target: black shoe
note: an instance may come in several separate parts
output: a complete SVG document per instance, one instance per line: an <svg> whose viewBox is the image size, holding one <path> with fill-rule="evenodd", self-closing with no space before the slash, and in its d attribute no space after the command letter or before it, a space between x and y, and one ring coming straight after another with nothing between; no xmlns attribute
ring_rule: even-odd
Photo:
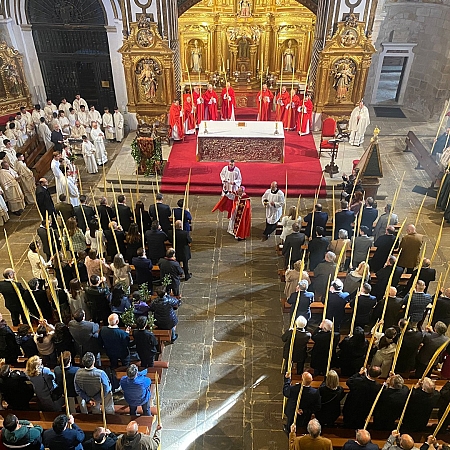
<svg viewBox="0 0 450 450"><path fill-rule="evenodd" d="M171 340L171 344L173 344L178 338L178 334L175 334L175 337Z"/></svg>
<svg viewBox="0 0 450 450"><path fill-rule="evenodd" d="M285 425L284 423L283 428L283 430L285 434L289 437L289 430L286 423Z"/></svg>

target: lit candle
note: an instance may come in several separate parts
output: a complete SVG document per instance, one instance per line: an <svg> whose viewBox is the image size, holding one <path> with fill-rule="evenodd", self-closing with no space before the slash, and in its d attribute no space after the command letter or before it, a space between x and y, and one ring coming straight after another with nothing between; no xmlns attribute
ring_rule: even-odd
<svg viewBox="0 0 450 450"><path fill-rule="evenodd" d="M259 70L259 68L260 62L258 58L257 65L257 70Z"/></svg>
<svg viewBox="0 0 450 450"><path fill-rule="evenodd" d="M230 67L229 64L229 59L227 59L227 69L228 71Z"/></svg>

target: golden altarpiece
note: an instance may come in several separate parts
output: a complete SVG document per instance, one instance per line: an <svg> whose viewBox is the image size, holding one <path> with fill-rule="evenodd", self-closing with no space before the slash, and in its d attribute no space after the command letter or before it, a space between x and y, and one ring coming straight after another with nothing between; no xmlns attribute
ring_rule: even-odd
<svg viewBox="0 0 450 450"><path fill-rule="evenodd" d="M0 115L6 115L16 113L22 106L29 107L31 104L31 98L24 72L22 56L18 51L13 48L8 46L5 42L0 42Z"/></svg>
<svg viewBox="0 0 450 450"><path fill-rule="evenodd" d="M124 39L124 45L118 50L122 55L125 74L128 98L128 108L131 113L136 113L138 122L150 124L157 120L165 123L166 115L171 103L176 96L175 87L173 52L159 34L157 26L147 15L141 14L138 21L130 24L130 35Z"/></svg>

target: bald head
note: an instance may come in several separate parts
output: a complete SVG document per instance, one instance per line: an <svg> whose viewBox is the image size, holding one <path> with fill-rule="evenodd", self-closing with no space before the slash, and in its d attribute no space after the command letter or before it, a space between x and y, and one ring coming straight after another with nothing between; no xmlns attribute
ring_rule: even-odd
<svg viewBox="0 0 450 450"><path fill-rule="evenodd" d="M126 434L129 436L134 436L138 431L138 425L136 421L130 421L126 428Z"/></svg>
<svg viewBox="0 0 450 450"><path fill-rule="evenodd" d="M367 430L361 429L356 431L356 440L359 444L363 446L367 445L370 442L371 438L370 434Z"/></svg>
<svg viewBox="0 0 450 450"><path fill-rule="evenodd" d="M304 372L302 375L302 379L304 387L305 386L310 386L311 382L312 384L313 379L312 375L308 372Z"/></svg>
<svg viewBox="0 0 450 450"><path fill-rule="evenodd" d="M108 323L110 326L114 326L118 324L119 323L119 319L118 315L114 313L115 314L111 314L108 318Z"/></svg>
<svg viewBox="0 0 450 450"><path fill-rule="evenodd" d="M389 297L396 297L397 293L397 289L395 287L391 286L389 290Z"/></svg>
<svg viewBox="0 0 450 450"><path fill-rule="evenodd" d="M414 442L413 438L410 435L406 434L402 434L400 440L400 447L404 450L411 450L414 446Z"/></svg>
<svg viewBox="0 0 450 450"><path fill-rule="evenodd" d="M406 230L407 234L412 234L416 233L416 229L414 225L412 224L411 224L407 226Z"/></svg>

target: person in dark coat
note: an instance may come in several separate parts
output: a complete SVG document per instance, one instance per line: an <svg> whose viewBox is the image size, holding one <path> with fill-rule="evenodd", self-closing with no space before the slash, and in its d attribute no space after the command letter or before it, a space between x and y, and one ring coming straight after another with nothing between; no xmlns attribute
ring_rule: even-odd
<svg viewBox="0 0 450 450"><path fill-rule="evenodd" d="M355 325L352 336L346 336L343 340L339 342L339 351L337 355L338 361L338 365L341 369L341 376L351 376L358 372L363 365L369 344L365 337L363 328Z"/></svg>
<svg viewBox="0 0 450 450"><path fill-rule="evenodd" d="M370 434L367 430L361 429L356 431L356 440L349 440L342 446L342 450L379 450L379 446L371 442L371 438Z"/></svg>
<svg viewBox="0 0 450 450"><path fill-rule="evenodd" d="M343 287L343 283L340 279L336 279L331 281L329 294L328 297L328 303L326 313L326 319L333 321L334 319L334 327L335 331L339 332L342 323L345 317L345 307L349 300L349 294L345 292L342 292ZM322 303L325 303L325 298L322 296Z"/></svg>
<svg viewBox="0 0 450 450"><path fill-rule="evenodd" d="M386 233L378 238L372 245L377 248L369 262L372 271L376 273L377 272L384 267L390 255L396 238L395 235L395 228L391 225L386 228ZM398 240L396 246L398 248Z"/></svg>
<svg viewBox="0 0 450 450"><path fill-rule="evenodd" d="M56 417L53 422L52 428L44 431L43 436L43 442L46 448L50 450L83 450L82 443L85 437L84 432L74 423L74 419L72 415L68 417L63 414Z"/></svg>
<svg viewBox="0 0 450 450"><path fill-rule="evenodd" d="M372 290L372 294L379 300L381 300L385 294L386 289L397 258L394 255L390 255L384 267L376 272L377 282L373 285ZM401 267L396 266L394 274L392 280L391 286L397 287L404 269Z"/></svg>
<svg viewBox="0 0 450 450"><path fill-rule="evenodd" d="M341 204L341 211L336 212L334 220L335 222L335 232L334 239L338 239L338 233L340 229L346 230L350 239L353 234L353 227L352 225L355 219L354 213L348 209L348 202L342 199Z"/></svg>
<svg viewBox="0 0 450 450"><path fill-rule="evenodd" d="M0 358L5 359L5 363L13 365L17 363L17 359L21 352L14 333L3 318L0 312Z"/></svg>
<svg viewBox="0 0 450 450"><path fill-rule="evenodd" d="M325 319L313 333L311 338L314 342L314 346L311 352L311 360L310 365L314 370L314 374L317 375L326 374L330 346L332 325L332 321ZM339 342L339 332L334 331L334 333L332 362L334 360L336 348Z"/></svg>
<svg viewBox="0 0 450 450"><path fill-rule="evenodd" d="M282 254L284 255L285 263L285 267L292 269L295 262L302 259L303 251L302 247L305 242L305 235L300 232L300 225L295 221L292 225L292 233L287 236L283 244Z"/></svg>
<svg viewBox="0 0 450 450"><path fill-rule="evenodd" d="M373 236L373 230L374 226L373 225L376 220L378 216L378 210L374 206L375 203L373 197L367 197L364 208L363 207L361 221L361 226L367 226L368 230L367 236Z"/></svg>
<svg viewBox="0 0 450 450"><path fill-rule="evenodd" d="M442 418L447 407L450 402L450 381L447 381L445 385L441 388L440 393L440 397L438 401L437 407L439 408L438 413L438 419ZM449 414L443 423L441 429L446 431L450 422L450 416Z"/></svg>
<svg viewBox="0 0 450 450"><path fill-rule="evenodd" d="M290 320L291 320L295 310L298 298L298 303L296 311L296 315L295 319L300 316L304 316L308 322L311 318L311 311L310 306L314 299L314 292L307 292L308 286L308 280L300 280L297 286L296 291L291 294L287 301L291 305L290 314Z"/></svg>
<svg viewBox="0 0 450 450"><path fill-rule="evenodd" d="M91 285L84 290L86 297L86 305L88 305L91 311L91 317L94 322L97 323L103 322L105 326L108 322L108 316L111 310L109 304L111 300L111 293L107 286L101 286L101 283L105 281L104 276L102 280L98 275L91 275L90 281Z"/></svg>
<svg viewBox="0 0 450 450"><path fill-rule="evenodd" d="M64 193L59 195L59 202L55 207L57 216L61 216L64 221L67 224L68 219L74 217L74 208L72 204L70 203L70 199L68 199L66 193L65 195Z"/></svg>
<svg viewBox="0 0 450 450"><path fill-rule="evenodd" d="M376 303L376 296L370 295L371 289L370 284L364 283L361 289L360 293L358 297L358 303L355 320L355 325L360 327L364 329L365 325L369 324L371 314ZM350 306L353 307L356 301L356 298L350 302Z"/></svg>
<svg viewBox="0 0 450 450"><path fill-rule="evenodd" d="M303 387L302 396L300 402L299 409L302 410L302 414L297 414L296 428L305 427L311 419L311 415L317 413L321 408L321 397L318 389L311 387L313 379L311 374L305 371L302 376ZM293 423L294 419L295 410L300 389L300 384L291 385L290 373L286 373L284 383L283 394L287 399L285 411L287 418L287 423L284 428L288 433L290 428Z"/></svg>
<svg viewBox="0 0 450 450"><path fill-rule="evenodd" d="M113 213L119 222L124 232L127 232L131 223L133 222L133 215L130 207L126 205L126 199L125 195L119 195L117 199L117 211L114 207Z"/></svg>
<svg viewBox="0 0 450 450"><path fill-rule="evenodd" d="M13 414L5 414L5 418L3 424L3 428L1 432L1 436L2 446L9 448L18 449L25 448L34 450L42 448L42 434L43 428L39 425L34 425L30 422L26 420L20 420Z"/></svg>
<svg viewBox="0 0 450 450"><path fill-rule="evenodd" d="M166 257L159 260L158 265L160 269L160 279L163 284L165 276L169 276L171 281L166 287L169 292L171 290L174 296L179 296L180 276L184 273L180 265L176 260L175 254L175 250L171 248L166 251Z"/></svg>
<svg viewBox="0 0 450 450"><path fill-rule="evenodd" d="M51 259L51 254L55 254L56 248L52 236L54 231L57 242L59 238L59 234L57 229L53 230L50 237L50 241L49 243L46 224L46 220L42 221L42 222L37 230L37 234L42 244L42 250L46 257L47 261ZM51 227L53 223L49 220Z"/></svg>
<svg viewBox="0 0 450 450"><path fill-rule="evenodd" d="M396 326L398 323L398 317L401 311L402 307L403 299L396 296L397 290L395 287L391 286L389 291L389 295L387 299L387 304L385 313L384 318L383 328L383 332L388 328ZM386 299L384 298L378 302L373 310L371 319L370 324L373 326L379 318L381 319Z"/></svg>
<svg viewBox="0 0 450 450"><path fill-rule="evenodd" d="M62 353L67 351L71 354L74 359L76 352L74 342L71 334L67 325L60 322L55 324L55 331L52 337L52 341L54 346L57 357L59 357Z"/></svg>
<svg viewBox="0 0 450 450"><path fill-rule="evenodd" d="M86 206L86 196L81 194L79 198L80 201L80 205L74 207L74 213L77 220L78 228L80 228L85 235L88 224L95 218L95 209L90 206Z"/></svg>
<svg viewBox="0 0 450 450"><path fill-rule="evenodd" d="M308 245L309 259L309 270L314 270L321 261L323 261L329 245L329 240L324 236L325 232L324 228L316 225L315 230L315 237L310 241Z"/></svg>
<svg viewBox="0 0 450 450"><path fill-rule="evenodd" d="M149 214L147 210L146 210L143 202L139 200L139 201L136 202L134 214L136 219L135 219L137 226L138 224L139 231L140 233L145 235L145 232L151 229L151 226L152 222ZM141 216L142 214L142 218L141 220ZM143 230L142 228L143 225Z"/></svg>
<svg viewBox="0 0 450 450"><path fill-rule="evenodd" d="M77 352L82 358L86 352L91 352L95 355L98 355L100 349L100 345L98 341L99 324L85 320L86 317L84 309L77 309L73 314L74 319L69 322L68 326L75 343Z"/></svg>
<svg viewBox="0 0 450 450"><path fill-rule="evenodd" d="M335 426L335 423L341 413L341 408L340 403L345 395L344 389L339 384L339 378L337 374L334 370L330 370L327 374L325 380L320 387L319 391L321 398L321 409L316 414L316 418L318 419L322 426L327 426L331 427Z"/></svg>
<svg viewBox="0 0 450 450"><path fill-rule="evenodd" d="M336 268L336 255L332 252L328 251L325 255L324 261L323 261L317 265L314 271L314 280L311 285L309 289L310 291L314 292L315 296L321 297L323 298L326 292L328 284L329 277L331 276L331 281L334 277L334 275Z"/></svg>
<svg viewBox="0 0 450 450"><path fill-rule="evenodd" d="M150 293L153 292L153 280L152 271L153 265L151 260L146 257L145 251L142 247L137 250L137 256L132 258L132 264L135 268L136 274L136 282L139 286L147 282L147 286Z"/></svg>
<svg viewBox="0 0 450 450"><path fill-rule="evenodd" d="M16 339L22 351L24 356L28 359L32 356L39 354L36 344L34 340L34 335L31 331L30 325L23 324L18 326L17 333L17 337Z"/></svg>
<svg viewBox="0 0 450 450"><path fill-rule="evenodd" d="M185 282L190 279L192 275L189 271L189 261L191 258L191 253L190 244L192 243L192 239L188 231L182 230L182 223L180 219L175 222L175 251L176 259L178 262L183 264L183 269L185 278ZM169 240L173 245L173 235L169 236Z"/></svg>
<svg viewBox="0 0 450 450"><path fill-rule="evenodd" d="M304 365L307 355L307 346L311 336L311 334L305 330L307 323L306 317L300 316L295 321L296 330L292 355L292 363L296 363L297 373L299 375L303 373ZM284 365L283 372L290 371L290 367L287 367L292 337L293 329L291 328L284 332L281 338L284 343L283 352Z"/></svg>
<svg viewBox="0 0 450 450"><path fill-rule="evenodd" d="M425 287L424 291L426 294L430 283L431 282L436 280L436 270L430 267L431 263L430 259L424 258L418 279L423 281L425 283ZM417 274L417 269L414 269L410 278L407 283L407 284L402 292L406 295L410 290L412 286L414 280Z"/></svg>
<svg viewBox="0 0 450 450"><path fill-rule="evenodd" d="M109 229L109 223L113 220L115 219L114 213L111 207L107 205L107 201L106 197L102 197L101 196L99 205L97 208L101 229L104 231Z"/></svg>
<svg viewBox="0 0 450 450"><path fill-rule="evenodd" d="M14 270L8 267L3 273L4 280L0 281L0 292L4 298L4 302L6 309L8 309L11 315L11 319L14 326L18 326L20 322L20 318L22 319L22 323L27 323L18 295L15 289L15 287L19 290L22 296L25 295L25 290L21 284L21 283L15 281L16 274Z"/></svg>
<svg viewBox="0 0 450 450"><path fill-rule="evenodd" d="M408 433L419 432L425 429L433 409L436 405L439 399L439 392L435 390L435 382L426 376L421 383L414 388L407 406L401 429L401 433L407 432Z"/></svg>
<svg viewBox="0 0 450 450"><path fill-rule="evenodd" d="M150 309L154 314L155 321L158 328L164 330L172 330L172 344L179 337L175 332L176 326L178 322L178 317L175 311L181 305L181 301L167 294L165 289L163 286L157 288L156 292L158 296L150 305Z"/></svg>
<svg viewBox="0 0 450 450"><path fill-rule="evenodd" d="M168 235L170 234L172 226L170 220L172 214L171 209L169 205L163 203L163 194L159 193L156 196L156 205L157 211L156 213L155 204L149 206L149 212L152 222L156 220L158 221L163 231Z"/></svg>
<svg viewBox="0 0 450 450"><path fill-rule="evenodd" d="M148 256L152 261L153 264L157 264L160 259L165 257L166 252L166 248L165 241L169 240L165 232L160 228L158 220L152 221L151 230L145 231L145 241L148 247Z"/></svg>
<svg viewBox="0 0 450 450"><path fill-rule="evenodd" d="M131 223L128 231L125 238L126 252L124 256L126 262L131 263L132 259L137 256L137 250L142 247L142 237L139 231L138 223Z"/></svg>
<svg viewBox="0 0 450 450"><path fill-rule="evenodd" d="M10 365L5 363L0 369L0 392L2 395L2 399L8 404L8 408L15 410L29 410L30 408L29 402L34 396L34 389L33 385L29 380L25 372L18 370L11 370Z"/></svg>
<svg viewBox="0 0 450 450"><path fill-rule="evenodd" d="M183 219L183 230L188 232L192 231L192 216L189 210L188 209L184 209L184 217L183 217L183 213L184 199L180 199L176 202L178 207L173 209L173 214L175 221L179 220L181 221Z"/></svg>
<svg viewBox="0 0 450 450"><path fill-rule="evenodd" d="M399 375L393 375L387 379L388 388L384 389L378 401L373 416L373 428L379 430L392 430L396 428L396 420L400 418L407 398L409 393L408 387L404 385L404 379Z"/></svg>
<svg viewBox="0 0 450 450"><path fill-rule="evenodd" d="M396 367L396 372L404 376L409 378L410 371L415 367L418 349L423 340L423 335L421 331L415 331L409 323L404 335L402 345L399 352ZM401 330L405 327L406 321L405 319L401 319L398 323L399 330Z"/></svg>
<svg viewBox="0 0 450 450"><path fill-rule="evenodd" d="M91 439L86 440L83 444L83 450L115 450L115 448L118 437L108 429L101 427L97 427L93 434Z"/></svg>
<svg viewBox="0 0 450 450"><path fill-rule="evenodd" d="M312 213L308 213L304 218L304 222L307 224L305 228L305 234L308 238L311 237L311 228L312 224L321 227L325 230L328 220L328 213L322 211L322 206L319 202L315 205L314 216L314 222L312 218Z"/></svg>
<svg viewBox="0 0 450 450"><path fill-rule="evenodd" d="M137 328L133 332L133 340L136 347L136 350L141 361L140 367L143 368L154 367L154 362L155 356L157 355L158 341L154 334L149 330L146 329L147 324L148 320L146 316L139 316L136 320L136 324Z"/></svg>
<svg viewBox="0 0 450 450"><path fill-rule="evenodd" d="M54 124L54 128L51 132L51 141L54 145L53 150L56 152L61 152L63 148L64 139L59 123Z"/></svg>
<svg viewBox="0 0 450 450"><path fill-rule="evenodd" d="M435 310L433 317L432 323L433 327L437 321L441 321L448 327L450 324L450 288L446 288L438 298L436 303Z"/></svg>
<svg viewBox="0 0 450 450"><path fill-rule="evenodd" d="M61 354L57 354L59 362L59 365L54 368L54 372L57 384L60 388L64 386L64 378L61 364L65 365L64 366L66 385L68 401L69 405L70 413L75 413L76 411L75 405L76 403L77 394L75 390L74 379L79 367L71 365L72 359L70 351L66 351Z"/></svg>
<svg viewBox="0 0 450 450"><path fill-rule="evenodd" d="M45 178L40 178L38 186L37 185L35 193L37 205L43 219L45 220L47 213L48 213L49 218L55 217L56 212L54 203L50 193L48 189L48 180ZM56 224L53 225L56 227Z"/></svg>
<svg viewBox="0 0 450 450"><path fill-rule="evenodd" d="M115 255L119 253L123 255L127 254L126 253L125 238L125 233L118 226L116 221L112 221L108 229L103 230L106 241L106 251L107 255L113 259ZM116 241L119 248L117 251ZM114 233L116 237L115 239L113 233Z"/></svg>
<svg viewBox="0 0 450 450"><path fill-rule="evenodd" d="M346 383L350 390L345 401L343 409L344 426L347 428L358 429L363 428L372 405L379 390L383 387L376 380L380 375L381 371L380 367L372 366L368 369L362 368L359 372L348 379Z"/></svg>
<svg viewBox="0 0 450 450"><path fill-rule="evenodd" d="M100 329L98 337L100 345L104 347L106 353L110 361L111 368L115 369L119 366L118 361L120 360L122 366L128 366L130 362L130 354L129 350L130 342L129 332L119 328L119 316L114 313L108 316L108 326L104 326Z"/></svg>

